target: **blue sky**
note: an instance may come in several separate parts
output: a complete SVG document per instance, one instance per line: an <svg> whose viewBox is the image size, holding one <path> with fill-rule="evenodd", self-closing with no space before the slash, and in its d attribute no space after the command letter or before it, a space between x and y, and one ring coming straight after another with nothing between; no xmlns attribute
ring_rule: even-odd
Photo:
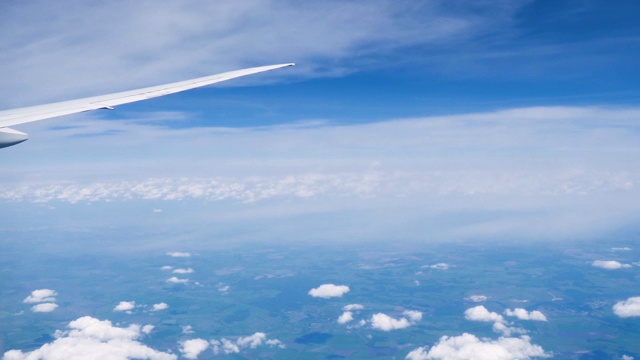
<svg viewBox="0 0 640 360"><path fill-rule="evenodd" d="M340 1L306 2L256 0L239 2L67 2L65 7L43 1L12 2L1 4L0 41L0 108L11 108L125 90L252 66L296 61L297 66L163 98L119 107L115 112L94 112L15 127L30 134L30 141L1 151L0 198L11 206L32 206L51 210L40 221L62 218L69 222L89 204L98 205L105 216L126 224L137 211L169 210L188 200L203 218L225 215L257 224L302 217L328 240L337 234L314 222L314 215L352 218L351 226L341 223L342 235L379 236L401 232L416 239L428 228L442 238L480 236L584 237L636 227L640 181L638 49L640 8L634 2L574 1ZM192 214L184 214L174 221L187 221Z"/></svg>

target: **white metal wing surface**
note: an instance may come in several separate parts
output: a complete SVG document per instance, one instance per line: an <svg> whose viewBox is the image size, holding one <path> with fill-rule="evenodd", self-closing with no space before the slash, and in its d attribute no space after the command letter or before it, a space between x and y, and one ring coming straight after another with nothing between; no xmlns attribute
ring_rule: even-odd
<svg viewBox="0 0 640 360"><path fill-rule="evenodd" d="M29 135L7 127L11 126L66 115L101 109L112 109L116 106L144 100L193 89L244 76L295 65L292 63L250 68L222 73L179 82L104 95L29 107L0 111L0 148L11 146L26 141Z"/></svg>

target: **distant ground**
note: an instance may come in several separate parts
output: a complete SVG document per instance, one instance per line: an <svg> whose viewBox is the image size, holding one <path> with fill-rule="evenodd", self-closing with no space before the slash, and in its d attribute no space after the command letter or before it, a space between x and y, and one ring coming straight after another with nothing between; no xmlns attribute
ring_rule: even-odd
<svg viewBox="0 0 640 360"><path fill-rule="evenodd" d="M614 304L640 295L640 242L634 237L586 242L511 243L506 245L488 242L363 245L249 245L229 246L225 249L172 247L163 251L123 253L100 251L99 245L113 237L127 238L128 234L87 234L87 247L66 254L63 242L55 251L35 232L3 240L0 244L0 348L6 359L18 358L49 343L59 344L71 338L86 340L89 327L70 332L69 323L83 317L112 321L108 329L126 328L138 334L127 339L129 345L156 351L147 358L277 358L281 359L382 358L425 358L432 347L446 345L443 336L458 337L468 332L467 342L500 344L506 339L516 340L525 353L571 359L640 358L640 317L615 315ZM34 290L51 290L50 299L27 299ZM596 261L618 261L608 268L593 266ZM98 342L113 344L114 338L107 332ZM33 312L38 304L57 304L40 308L50 312ZM324 284L334 284L317 291L315 298L308 293Z"/></svg>

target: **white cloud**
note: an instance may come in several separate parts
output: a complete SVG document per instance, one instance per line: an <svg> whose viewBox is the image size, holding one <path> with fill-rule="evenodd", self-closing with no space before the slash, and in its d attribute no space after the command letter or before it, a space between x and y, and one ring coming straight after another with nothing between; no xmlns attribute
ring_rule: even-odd
<svg viewBox="0 0 640 360"><path fill-rule="evenodd" d="M632 317L640 317L640 297L631 297L626 300L618 302L613 306L613 312L618 316L623 318Z"/></svg>
<svg viewBox="0 0 640 360"><path fill-rule="evenodd" d="M167 255L173 257L190 257L191 255L191 253L187 252L167 252Z"/></svg>
<svg viewBox="0 0 640 360"><path fill-rule="evenodd" d="M257 332L252 335L237 338L236 341L225 338L218 340L211 340L211 343L213 351L216 355L223 353L225 354L240 353L243 348L250 348L254 349L260 346L266 345L272 347L285 348L285 346L280 340L274 339L268 339L265 333Z"/></svg>
<svg viewBox="0 0 640 360"><path fill-rule="evenodd" d="M252 335L244 337L241 337L237 339L237 344L242 347L256 348L257 347L263 344L266 340L266 334L261 332L257 332Z"/></svg>
<svg viewBox="0 0 640 360"><path fill-rule="evenodd" d="M168 304L167 304L163 302L163 303L154 304L152 307L152 311L158 311L167 309L169 307Z"/></svg>
<svg viewBox="0 0 640 360"><path fill-rule="evenodd" d="M353 321L353 313L350 311L346 311L342 314L340 315L337 321L340 324L345 324L351 321Z"/></svg>
<svg viewBox="0 0 640 360"><path fill-rule="evenodd" d="M34 290L28 297L23 300L24 303L29 303L50 302L56 302L55 296L57 296L56 291L49 289L40 289L38 290Z"/></svg>
<svg viewBox="0 0 640 360"><path fill-rule="evenodd" d="M86 316L69 323L67 331L56 331L56 340L30 352L23 352L19 350L11 350L4 353L5 360L52 359L63 359L76 360L97 358L97 353L101 359L121 359L176 360L177 356L172 354L154 350L136 340L141 337L144 327L133 324L125 328L116 327L109 321L101 321L92 317Z"/></svg>
<svg viewBox="0 0 640 360"><path fill-rule="evenodd" d="M230 290L230 286L222 283L221 283L219 284L218 285L218 291L220 291L222 293L226 293Z"/></svg>
<svg viewBox="0 0 640 360"><path fill-rule="evenodd" d="M188 340L182 343L182 346L180 350L184 357L188 359L197 359L199 355L209 347L209 342L203 339L194 339Z"/></svg>
<svg viewBox="0 0 640 360"><path fill-rule="evenodd" d="M480 305L472 308L467 309L464 313L467 320L475 321L488 322L495 322L504 323L504 318L500 314L493 312L488 311L485 307Z"/></svg>
<svg viewBox="0 0 640 360"><path fill-rule="evenodd" d="M612 261L597 260L592 263L592 266L605 269L612 270L624 268L630 268L633 266L629 264L623 264L617 261Z"/></svg>
<svg viewBox="0 0 640 360"><path fill-rule="evenodd" d="M405 359L414 360L478 360L482 359L493 360L525 360L533 358L543 358L552 357L551 353L545 352L543 348L537 345L531 343L531 339L527 336L523 336L519 338L514 338L502 337L496 340L486 339L479 339L474 335L466 333L456 337L443 336L436 345L427 351L427 347L420 347L410 352Z"/></svg>
<svg viewBox="0 0 640 360"><path fill-rule="evenodd" d="M364 308L364 306L360 304L347 304L349 305L345 305L343 308L344 311L352 311L363 310Z"/></svg>
<svg viewBox="0 0 640 360"><path fill-rule="evenodd" d="M614 247L610 249L612 250L610 251L629 251L633 250L629 247Z"/></svg>
<svg viewBox="0 0 640 360"><path fill-rule="evenodd" d="M181 279L176 277L172 277L166 280L166 281L170 283L181 284L185 284L189 282L189 279Z"/></svg>
<svg viewBox="0 0 640 360"><path fill-rule="evenodd" d="M414 324L422 319L422 313L418 311L412 311L408 310L403 312L403 317L397 319L383 313L378 313L373 315L370 320L372 328L384 331L389 331L401 329L408 327Z"/></svg>
<svg viewBox="0 0 640 360"><path fill-rule="evenodd" d="M191 268L185 269L178 268L178 269L173 270L173 273L178 274L189 274L194 272L195 271Z"/></svg>
<svg viewBox="0 0 640 360"><path fill-rule="evenodd" d="M529 312L522 308L517 308L513 310L509 309L505 310L505 315L510 316L514 316L522 320L544 321L548 321L546 317L542 312L538 311L533 311Z"/></svg>
<svg viewBox="0 0 640 360"><path fill-rule="evenodd" d="M135 301L131 301L129 302L125 301L121 301L113 310L114 311L119 311L117 312L124 311L129 311L135 308Z"/></svg>
<svg viewBox="0 0 640 360"><path fill-rule="evenodd" d="M166 265L167 266L163 266L162 265L161 270L170 270L174 267L170 266Z"/></svg>
<svg viewBox="0 0 640 360"><path fill-rule="evenodd" d="M473 302L483 302L487 300L488 298L487 296L483 295L472 295L467 298L467 299Z"/></svg>
<svg viewBox="0 0 640 360"><path fill-rule="evenodd" d="M342 297L346 293L350 291L349 287L345 285L324 284L316 288L312 289L307 293L313 297L325 298L338 297Z"/></svg>
<svg viewBox="0 0 640 360"><path fill-rule="evenodd" d="M181 326L183 335L184 334L191 334L195 332L193 329L194 328L190 325L185 325L187 326Z"/></svg>
<svg viewBox="0 0 640 360"><path fill-rule="evenodd" d="M54 311L58 306L57 304L53 303L41 303L32 307L31 310L33 312L37 312L46 313Z"/></svg>
<svg viewBox="0 0 640 360"><path fill-rule="evenodd" d="M466 319L472 321L489 322L493 322L492 328L494 332L500 333L506 336L511 336L511 334L518 333L523 334L527 332L524 329L512 326L505 320L503 316L497 313L488 311L485 307L480 305L472 308L467 309L464 314ZM537 313L535 316L538 317Z"/></svg>
<svg viewBox="0 0 640 360"><path fill-rule="evenodd" d="M403 316L407 317L412 323L418 322L418 321L422 320L422 316L423 316L422 312L413 310L407 310L403 312Z"/></svg>
<svg viewBox="0 0 640 360"><path fill-rule="evenodd" d="M149 335L155 327L154 325L143 325L141 329L142 333Z"/></svg>

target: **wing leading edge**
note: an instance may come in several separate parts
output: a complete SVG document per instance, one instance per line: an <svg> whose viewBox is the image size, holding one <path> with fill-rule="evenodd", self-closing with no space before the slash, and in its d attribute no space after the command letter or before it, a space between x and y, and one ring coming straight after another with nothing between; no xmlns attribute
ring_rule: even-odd
<svg viewBox="0 0 640 360"><path fill-rule="evenodd" d="M295 65L292 63L250 68L222 73L179 82L127 91L105 95L22 108L0 111L0 148L15 145L28 139L27 134L7 128L11 126L61 116L101 109L112 109L116 106L171 94L209 85L236 78L249 75Z"/></svg>

